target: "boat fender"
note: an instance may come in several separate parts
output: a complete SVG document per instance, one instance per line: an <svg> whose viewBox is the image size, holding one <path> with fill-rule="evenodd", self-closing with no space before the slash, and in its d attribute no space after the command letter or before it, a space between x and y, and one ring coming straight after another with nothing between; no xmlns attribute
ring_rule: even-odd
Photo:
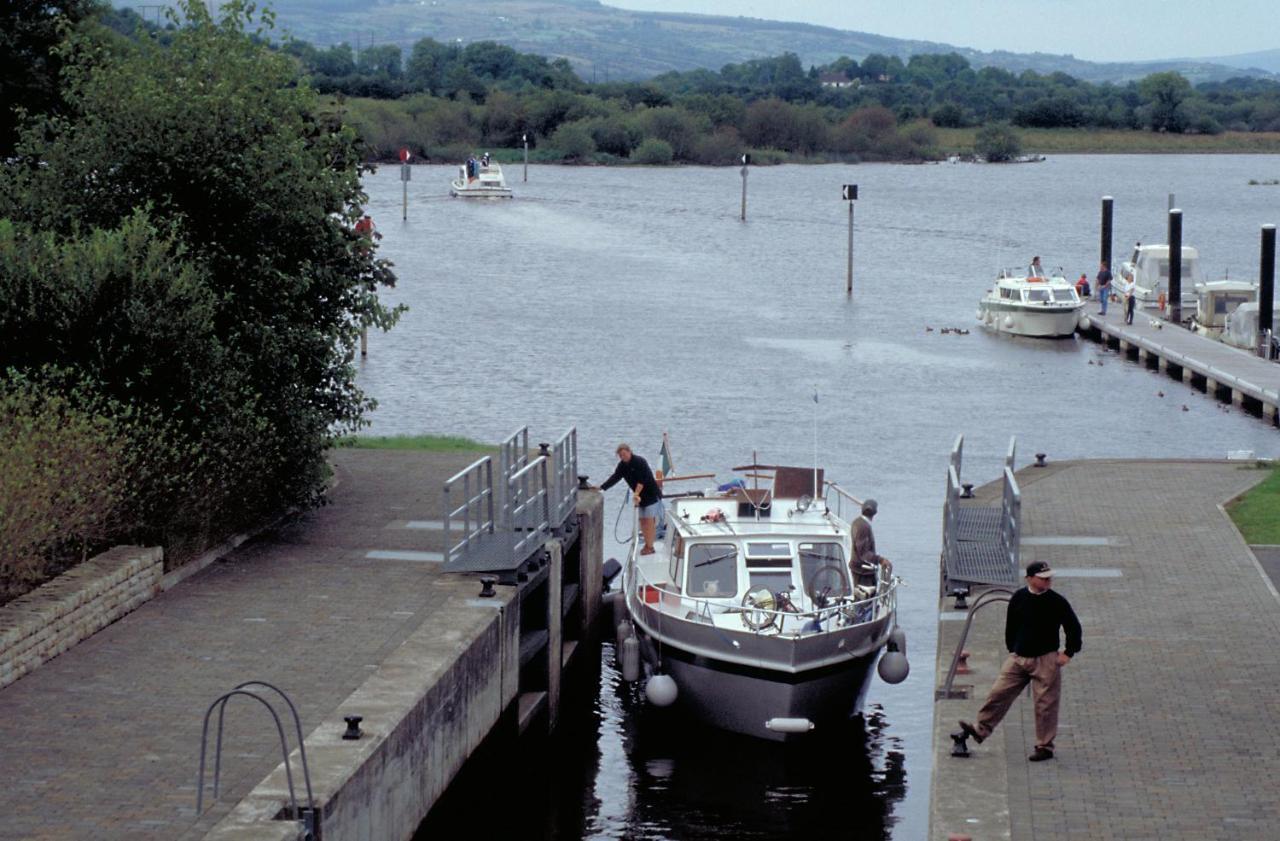
<svg viewBox="0 0 1280 841"><path fill-rule="evenodd" d="M980 309L976 311L976 318L980 321L984 319L984 315L981 309Z"/></svg>
<svg viewBox="0 0 1280 841"><path fill-rule="evenodd" d="M1079 326L1082 330L1087 330L1090 328L1091 324L1089 317L1086 313L1082 312L1080 315L1078 320Z"/></svg>
<svg viewBox="0 0 1280 841"><path fill-rule="evenodd" d="M639 638L641 648L640 649L643 662L653 665L658 665L658 659L655 647L651 638L645 636Z"/></svg>
<svg viewBox="0 0 1280 841"><path fill-rule="evenodd" d="M645 688L645 694L650 703L657 707L669 707L674 703L678 695L678 687L673 678L664 674L655 674L647 682Z"/></svg>
<svg viewBox="0 0 1280 841"><path fill-rule="evenodd" d="M775 732L790 733L805 733L813 730L815 726L813 722L805 718L773 718L766 721L765 725L767 729Z"/></svg>
<svg viewBox="0 0 1280 841"><path fill-rule="evenodd" d="M632 635L626 638L622 644L620 656L621 673L625 682L632 683L638 680L640 676L640 643L636 636Z"/></svg>
<svg viewBox="0 0 1280 841"><path fill-rule="evenodd" d="M1014 322L1011 316L1005 316L1003 323L1006 328L1012 328L1014 323Z"/></svg>
<svg viewBox="0 0 1280 841"><path fill-rule="evenodd" d="M624 641L633 635L633 630L631 622L625 618L618 623L616 630L616 645L619 658L621 657L621 652Z"/></svg>
<svg viewBox="0 0 1280 841"><path fill-rule="evenodd" d="M905 680L909 673L910 668L905 652L905 632L900 628L895 627L891 633L885 651L878 664L878 673L885 682L891 684L898 684Z"/></svg>

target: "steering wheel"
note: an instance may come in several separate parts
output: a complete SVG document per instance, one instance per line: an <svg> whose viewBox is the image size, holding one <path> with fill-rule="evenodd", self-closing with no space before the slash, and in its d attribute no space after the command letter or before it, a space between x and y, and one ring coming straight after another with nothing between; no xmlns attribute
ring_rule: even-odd
<svg viewBox="0 0 1280 841"><path fill-rule="evenodd" d="M843 568L836 564L829 563L821 567L810 577L806 590L807 594L816 607L825 607L830 593L835 592L844 593L846 581Z"/></svg>
<svg viewBox="0 0 1280 841"><path fill-rule="evenodd" d="M742 600L742 605L744 609L741 614L743 623L752 631L761 631L771 627L777 622L777 615L773 612L776 607L776 601L772 592L763 586L747 591Z"/></svg>

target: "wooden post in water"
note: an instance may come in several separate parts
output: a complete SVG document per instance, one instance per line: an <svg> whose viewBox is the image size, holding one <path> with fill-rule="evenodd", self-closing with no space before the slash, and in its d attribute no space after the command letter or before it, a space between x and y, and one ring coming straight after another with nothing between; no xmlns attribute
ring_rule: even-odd
<svg viewBox="0 0 1280 841"><path fill-rule="evenodd" d="M368 334L367 327L362 327L360 339L361 357L367 357L368 351Z"/></svg>
<svg viewBox="0 0 1280 841"><path fill-rule="evenodd" d="M742 181L742 189L741 204L740 221L745 222L746 218L747 196L747 189L748 167L750 158L749 154L744 153L741 157L742 163L741 173Z"/></svg>
<svg viewBox="0 0 1280 841"><path fill-rule="evenodd" d="M1169 210L1168 215L1169 278L1168 285L1167 314L1168 320L1180 325L1182 318L1181 306L1182 248L1182 210L1174 208Z"/></svg>
<svg viewBox="0 0 1280 841"><path fill-rule="evenodd" d="M411 171L408 162L410 157L410 153L408 147L402 147L399 152L399 158L401 163L400 172L400 176L402 183L403 202L402 207L402 221L407 221L407 209L408 205L407 194L407 186L411 176Z"/></svg>
<svg viewBox="0 0 1280 841"><path fill-rule="evenodd" d="M524 155L523 172L523 182L527 182L528 170L528 136L526 132L522 137Z"/></svg>
<svg viewBox="0 0 1280 841"><path fill-rule="evenodd" d="M851 296L852 292L853 264L854 222L854 203L858 196L858 189L856 184L847 184L842 187L842 198L848 202L848 237L846 293Z"/></svg>
<svg viewBox="0 0 1280 841"><path fill-rule="evenodd" d="M1100 262L1106 264L1109 270L1112 259L1113 201L1113 197L1109 196L1102 197L1101 224Z"/></svg>
<svg viewBox="0 0 1280 841"><path fill-rule="evenodd" d="M1258 300L1259 308L1259 346L1264 358L1270 358L1270 341L1274 328L1273 319L1276 245L1276 227L1272 224L1266 224L1261 227L1261 251Z"/></svg>

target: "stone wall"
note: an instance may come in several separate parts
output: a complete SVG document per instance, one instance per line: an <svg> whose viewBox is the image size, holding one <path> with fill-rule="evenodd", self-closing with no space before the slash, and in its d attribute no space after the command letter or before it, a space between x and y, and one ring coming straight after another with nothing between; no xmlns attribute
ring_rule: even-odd
<svg viewBox="0 0 1280 841"><path fill-rule="evenodd" d="M137 608L159 592L163 573L163 551L158 547L120 546L99 555L0 608L0 688L7 685Z"/></svg>

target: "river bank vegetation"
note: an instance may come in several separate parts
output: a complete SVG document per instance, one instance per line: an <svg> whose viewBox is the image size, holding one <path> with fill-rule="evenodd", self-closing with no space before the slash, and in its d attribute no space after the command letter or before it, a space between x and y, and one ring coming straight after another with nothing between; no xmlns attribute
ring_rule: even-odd
<svg viewBox="0 0 1280 841"><path fill-rule="evenodd" d="M73 0L50 12L50 3L23 3L29 16L6 22L5 67L25 69L21 85L3 87L12 110L1 137L7 151L0 173L0 602L111 543L162 544L169 567L289 507L316 503L327 472L323 456L336 437L357 430L372 403L356 388L352 358L362 327L389 328L398 314L381 306L376 290L395 278L370 241L352 231L365 199L360 182L364 153L356 133L299 80L297 61L263 43L264 19L238 0L225 4L214 22L200 0L183 0L183 24L158 37L123 38L100 25L97 7Z"/></svg>

